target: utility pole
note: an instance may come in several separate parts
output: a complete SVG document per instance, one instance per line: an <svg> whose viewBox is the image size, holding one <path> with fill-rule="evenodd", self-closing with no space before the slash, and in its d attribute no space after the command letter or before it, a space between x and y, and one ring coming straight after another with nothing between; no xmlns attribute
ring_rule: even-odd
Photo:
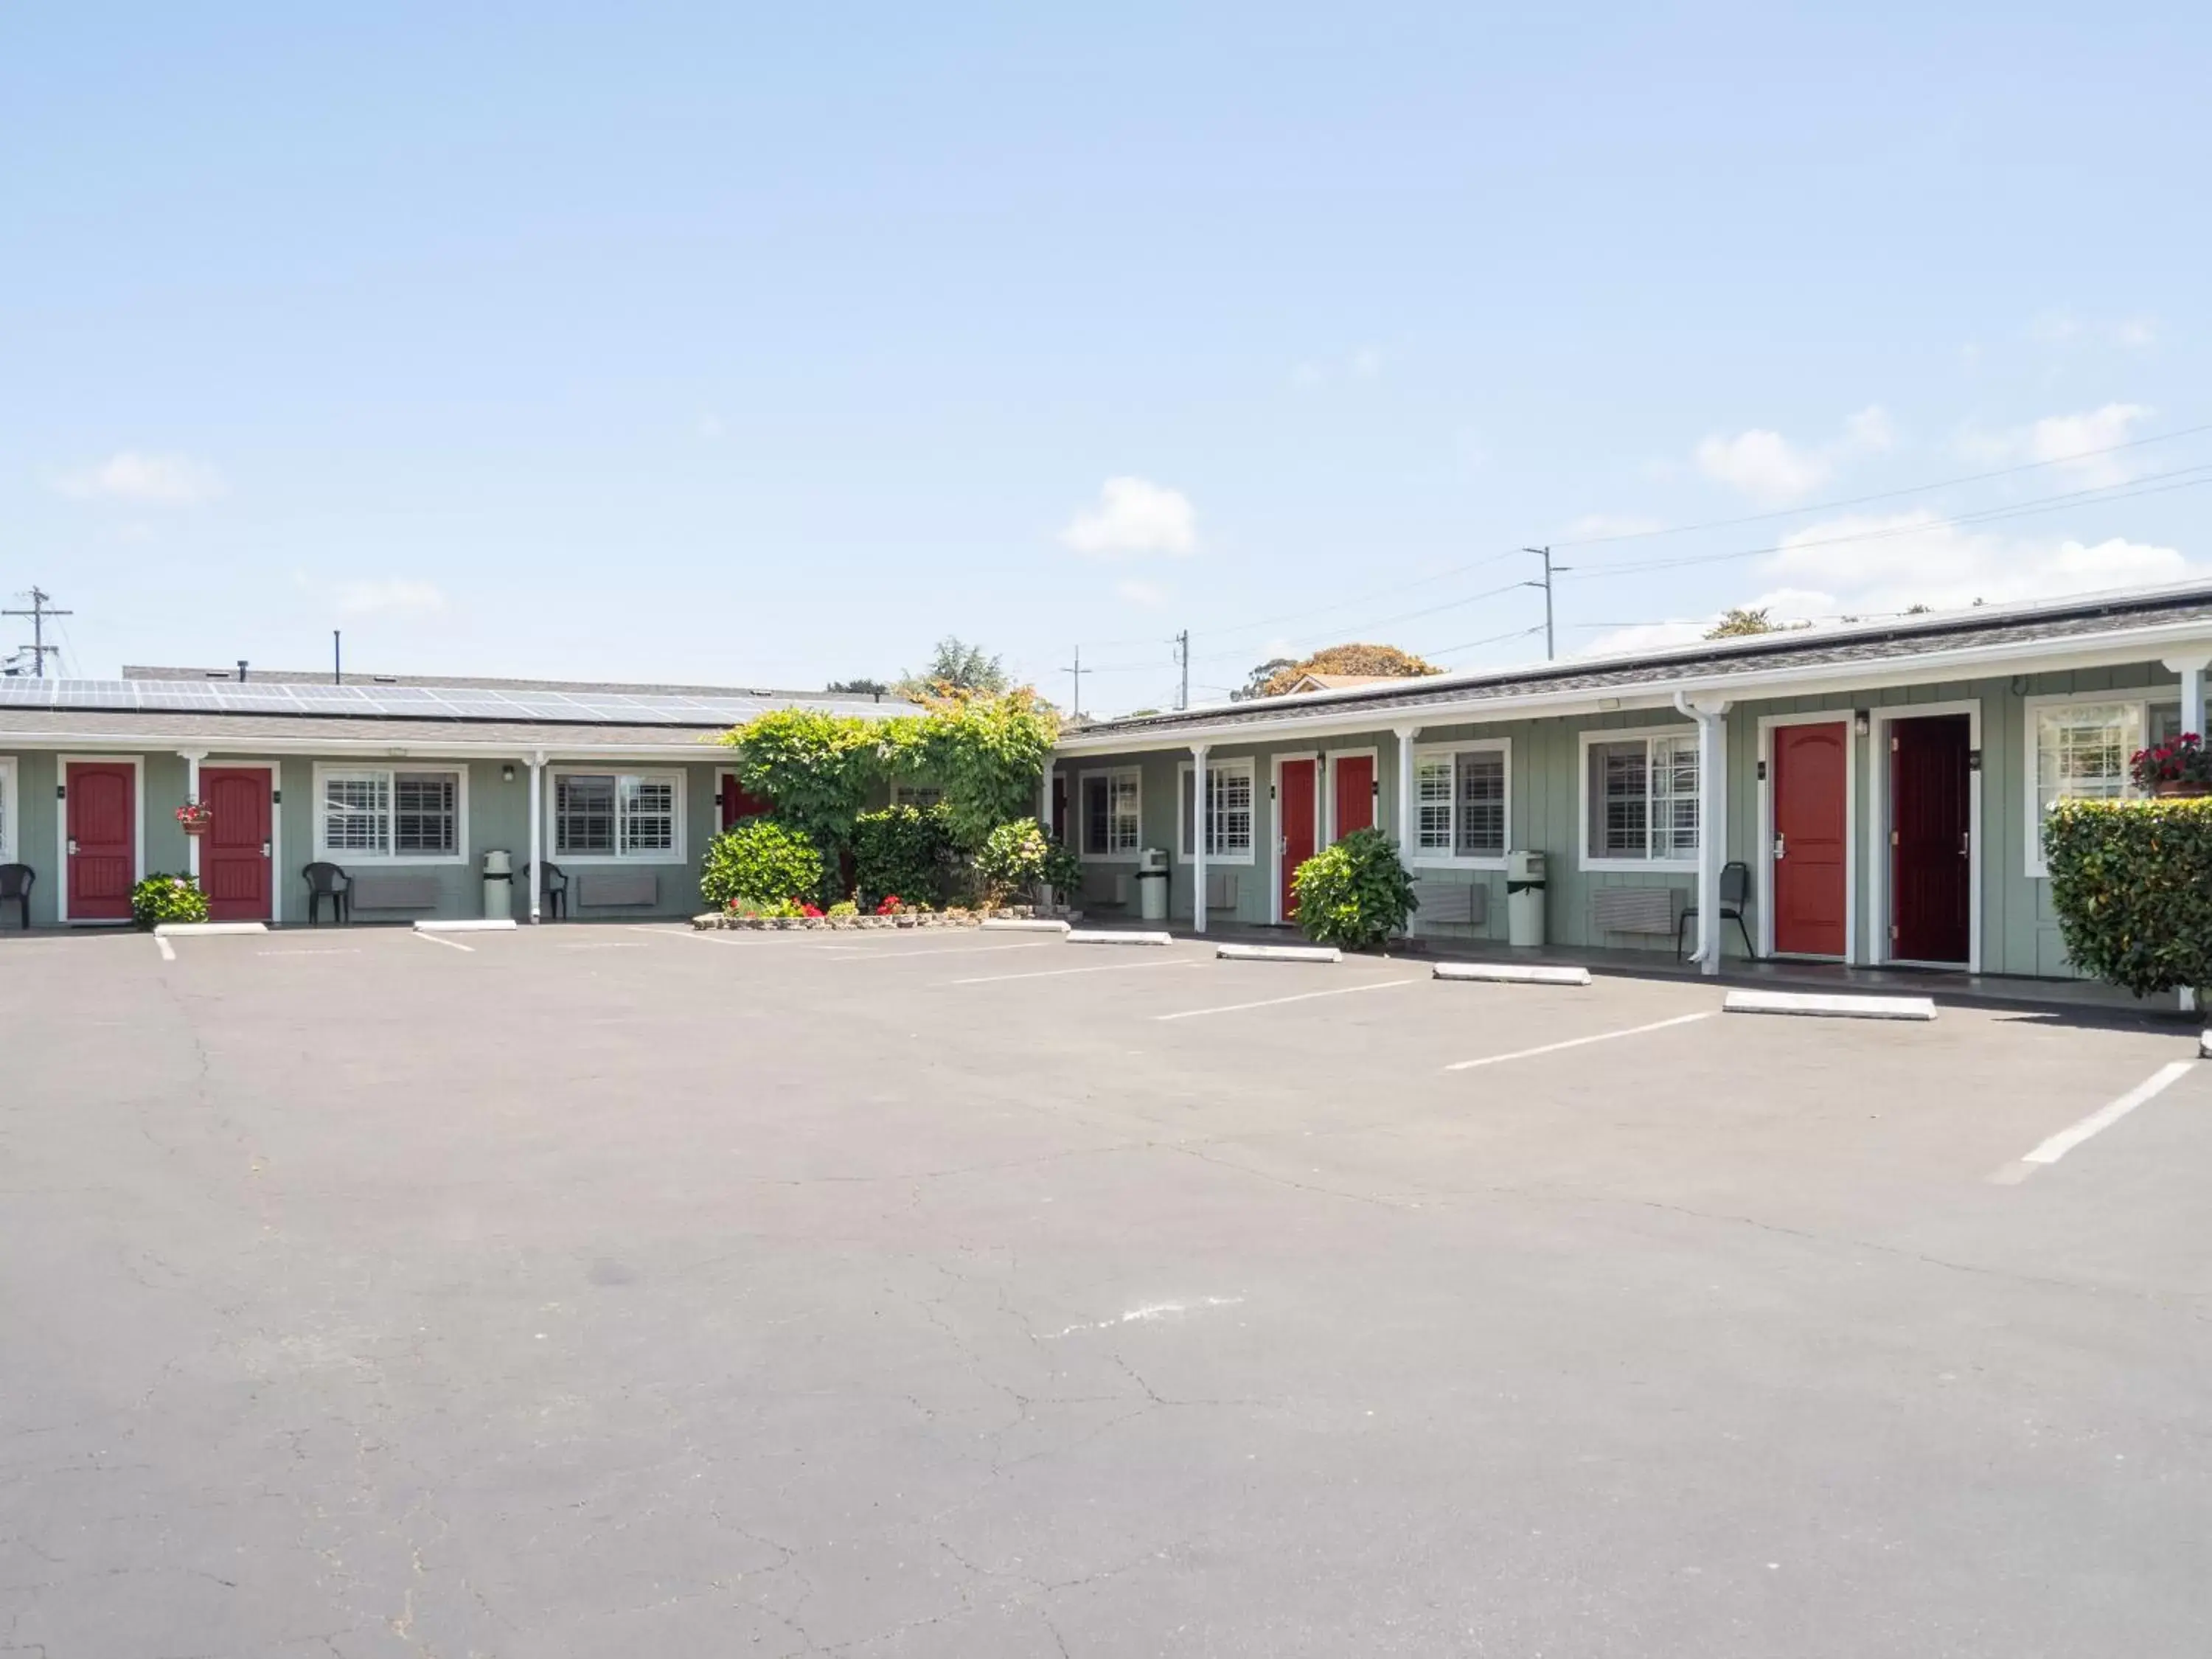
<svg viewBox="0 0 2212 1659"><path fill-rule="evenodd" d="M34 672L38 678L44 679L46 659L48 653L59 654L60 647L48 647L44 643L43 625L46 618L71 616L73 611L52 609L47 603L53 597L35 586L29 592L30 609L0 611L0 616L29 617L33 623L34 641L28 648L33 656Z"/></svg>
<svg viewBox="0 0 2212 1659"><path fill-rule="evenodd" d="M342 652L342 633L335 629L332 632L333 642L333 685L343 684Z"/></svg>
<svg viewBox="0 0 2212 1659"><path fill-rule="evenodd" d="M1180 632L1172 641L1176 647L1181 672L1180 689L1176 708L1178 712L1188 710L1189 704L1189 632L1186 629Z"/></svg>
<svg viewBox="0 0 2212 1659"><path fill-rule="evenodd" d="M1553 576L1571 568L1553 565L1551 548L1547 545L1541 547L1526 547L1523 551L1541 558L1545 572L1540 581L1530 580L1522 585L1534 587L1541 587L1545 596L1545 629L1547 662L1555 659L1555 645L1553 616Z"/></svg>
<svg viewBox="0 0 2212 1659"><path fill-rule="evenodd" d="M1080 665L1080 646L1074 648L1074 659L1073 665L1064 670L1071 674L1073 683L1073 717L1079 719L1081 714L1080 700L1080 678L1086 671Z"/></svg>

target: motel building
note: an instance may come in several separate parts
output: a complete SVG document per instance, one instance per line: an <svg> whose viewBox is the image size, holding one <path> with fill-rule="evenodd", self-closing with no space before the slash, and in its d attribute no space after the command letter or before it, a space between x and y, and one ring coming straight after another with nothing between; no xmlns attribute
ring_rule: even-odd
<svg viewBox="0 0 2212 1659"><path fill-rule="evenodd" d="M127 667L121 681L0 679L0 866L28 869L32 927L100 927L130 922L131 887L152 872L195 875L209 895L212 920L296 925L309 920L310 866L336 866L353 921L479 918L501 896L517 920L640 921L696 914L702 854L720 829L763 807L740 792L719 734L772 708L805 707L874 718L914 711L901 701L738 690L407 677L251 672ZM176 813L189 800L209 807L205 831L187 835ZM0 930L17 926L18 906L0 902ZM486 882L487 862L508 866L510 883ZM315 906L326 923L337 907L325 896Z"/></svg>
<svg viewBox="0 0 2212 1659"><path fill-rule="evenodd" d="M1683 950L1711 974L1746 954L2033 977L2071 975L2040 855L2038 826L2049 803L2065 796L2126 797L2131 753L2185 730L2202 731L2204 669L2212 658L2212 583L1711 641L1637 654L1328 690L1090 725L1064 736L1043 788L1056 827L1083 859L1085 907L1103 915L1139 912L1147 866L1166 866L1169 911L1184 926L1284 924L1292 919L1291 872L1319 848L1371 825L1397 842L1421 898L1413 932L1432 941L1507 942L1509 866L1520 851L1544 854L1543 924L1554 950Z"/></svg>

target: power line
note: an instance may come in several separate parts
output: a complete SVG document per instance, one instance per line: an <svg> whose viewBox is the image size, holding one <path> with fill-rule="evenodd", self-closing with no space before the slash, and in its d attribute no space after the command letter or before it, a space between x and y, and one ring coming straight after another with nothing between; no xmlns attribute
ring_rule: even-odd
<svg viewBox="0 0 2212 1659"><path fill-rule="evenodd" d="M1063 670L1072 676L1073 687L1072 716L1079 719L1081 714L1080 697L1081 690L1081 678L1085 673L1102 672L1095 669L1086 670L1081 665L1079 645L1074 648L1073 665Z"/></svg>
<svg viewBox="0 0 2212 1659"><path fill-rule="evenodd" d="M1556 547L1576 548L1667 537L1825 512L2063 465L2130 449L2212 432L2212 422L2209 422L2039 461L1908 487L1717 520L1554 542Z"/></svg>

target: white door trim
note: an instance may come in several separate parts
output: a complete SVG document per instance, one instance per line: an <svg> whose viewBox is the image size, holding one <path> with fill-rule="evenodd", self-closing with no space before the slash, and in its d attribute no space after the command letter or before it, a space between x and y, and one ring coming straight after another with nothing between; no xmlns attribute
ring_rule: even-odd
<svg viewBox="0 0 2212 1659"><path fill-rule="evenodd" d="M1888 726L1896 721L1936 716L1966 714L1970 720L1969 750L1978 756L1984 750L1981 699L1967 699L1945 702L1878 706L1870 708L1869 793L1869 838L1873 856L1868 860L1870 893L1868 963L1875 966L1901 960L1890 957L1888 944L1892 921L1889 874L1890 818ZM1983 879L1984 854L1983 771L1969 762L1969 952L1966 971L1978 975L1983 971ZM1959 963L1906 963L1956 969Z"/></svg>
<svg viewBox="0 0 2212 1659"><path fill-rule="evenodd" d="M1857 799L1858 748L1855 710L1847 708L1812 713L1760 716L1758 722L1758 848L1761 856L1754 862L1760 926L1758 935L1762 957L1777 956L1774 942L1774 876L1772 850L1774 834L1774 729L1780 726L1840 724L1844 727L1846 769L1845 824L1846 932L1843 962L1858 963L1858 886L1859 842ZM1793 954L1791 959L1833 960L1827 957L1799 957Z"/></svg>
<svg viewBox="0 0 2212 1659"><path fill-rule="evenodd" d="M71 764L105 765L121 763L131 766L134 775L134 881L143 881L147 874L145 767L143 755L110 753L60 753L56 756L56 785L60 793L56 819L58 883L57 887L57 921L61 924L83 926L129 926L130 919L94 918L74 923L68 914L70 864L69 846L70 804L67 799L68 771Z"/></svg>

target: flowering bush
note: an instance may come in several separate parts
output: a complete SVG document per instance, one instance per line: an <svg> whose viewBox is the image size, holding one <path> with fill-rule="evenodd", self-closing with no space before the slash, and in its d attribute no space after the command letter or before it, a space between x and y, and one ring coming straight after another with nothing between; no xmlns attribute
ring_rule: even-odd
<svg viewBox="0 0 2212 1659"><path fill-rule="evenodd" d="M178 823L189 830L196 826L205 826L212 822L213 813L211 806L193 798L176 809L173 815Z"/></svg>
<svg viewBox="0 0 2212 1659"><path fill-rule="evenodd" d="M789 898L764 902L733 896L725 907L726 912L732 917L769 919L799 918L803 913L799 904Z"/></svg>
<svg viewBox="0 0 2212 1659"><path fill-rule="evenodd" d="M161 923L194 923L208 921L210 915L208 899L194 879L185 876L156 873L137 883L131 894L132 919L141 929L150 929Z"/></svg>
<svg viewBox="0 0 2212 1659"><path fill-rule="evenodd" d="M890 916L900 914L903 902L896 894L885 895L874 908L873 914L879 916Z"/></svg>
<svg viewBox="0 0 2212 1659"><path fill-rule="evenodd" d="M825 912L820 908L810 902L796 902L798 914L803 917L808 918L821 919L825 915Z"/></svg>
<svg viewBox="0 0 2212 1659"><path fill-rule="evenodd" d="M2130 758L2130 773L2136 786L2151 791L2162 783L2212 785L2212 751L2206 750L2197 733L2185 732L2171 743L2136 751Z"/></svg>

